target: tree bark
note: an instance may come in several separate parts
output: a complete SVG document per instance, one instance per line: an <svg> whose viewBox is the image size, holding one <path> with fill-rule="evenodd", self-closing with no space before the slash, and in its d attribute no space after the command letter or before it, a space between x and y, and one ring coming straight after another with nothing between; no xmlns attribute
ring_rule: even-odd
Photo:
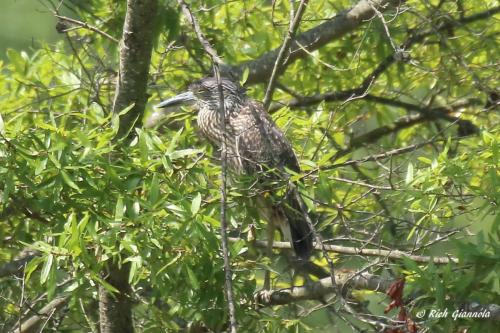
<svg viewBox="0 0 500 333"><path fill-rule="evenodd" d="M120 125L118 135L118 139L130 133L131 128L141 126L141 120L148 97L146 92L149 68L151 58L153 43L153 27L157 12L158 6L158 0L127 0L127 9L120 46L120 56L119 75L115 93L115 97L113 105L113 112L118 113L127 107L133 105L132 109L120 117Z"/></svg>
<svg viewBox="0 0 500 333"><path fill-rule="evenodd" d="M107 291L103 286L99 286L99 297L100 333L130 333L134 332L132 320L132 303L130 299L130 286L128 282L129 269L129 265L124 265L120 268L114 263L110 263L108 269L106 276L104 277L106 281L119 291L119 293L113 294Z"/></svg>
<svg viewBox="0 0 500 333"><path fill-rule="evenodd" d="M351 8L345 11L340 13L333 18L311 29L300 34L292 41L288 57L284 65L281 67L280 72L284 71L288 65L298 59L308 55L304 48L308 51L313 51L318 49L330 42L337 39L354 30L364 23L373 18L377 10L381 12L391 8L395 8L405 0L361 0ZM240 77L246 67L249 69L249 73L246 84L253 84L267 81L271 75L273 67L280 50L280 47L264 54L255 60L248 61L235 66L221 66L222 74L232 76Z"/></svg>
<svg viewBox="0 0 500 333"><path fill-rule="evenodd" d="M129 106L134 105L128 112L120 116L120 121L117 139L128 135L134 127L141 126L141 120L148 97L146 91L154 37L153 28L157 13L158 5L158 0L128 0L126 14L120 46L120 55L119 74L113 106L113 112L118 113ZM99 308L101 333L128 333L134 331L132 320L132 303L130 299L130 286L128 282L129 265L124 265L120 267L115 263L109 263L107 271L104 276L105 281L117 289L118 293L112 294L101 285L99 289Z"/></svg>

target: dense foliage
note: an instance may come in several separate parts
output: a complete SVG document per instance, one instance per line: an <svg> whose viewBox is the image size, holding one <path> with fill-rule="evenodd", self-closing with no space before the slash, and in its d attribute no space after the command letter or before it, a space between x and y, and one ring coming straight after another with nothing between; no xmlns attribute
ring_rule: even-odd
<svg viewBox="0 0 500 333"><path fill-rule="evenodd" d="M389 10L359 26L356 30L288 65L273 96L272 117L293 145L301 164L302 193L319 218L316 226L326 244L398 250L424 255L457 257L459 262L447 265L329 253L336 270L366 270L390 279L406 277L404 298L413 319L422 330L451 331L460 327L493 328L492 320L414 317L420 310L455 309L475 301L481 304L499 303L500 221L498 217L500 141L498 109L498 17L487 11L495 7L496 1L408 1L397 10ZM0 64L0 258L0 330L7 331L55 298L68 295L66 305L47 319L44 331L95 331L98 322L96 285L103 284L110 292L115 289L103 279L104 266L111 262L128 267L136 330L147 332L174 331L188 325L220 331L227 327L227 309L224 294L224 276L220 246L220 169L217 154L197 132L191 108L181 110L156 129L135 128L132 140L116 139L119 114L111 114L118 57L118 44L91 30L80 29L68 31L56 45L41 45L30 51L8 50L8 60ZM231 236L241 239L230 244L237 317L242 332L360 331L370 325L365 316L344 312L339 298L300 302L256 310L252 304L254 292L262 287L263 270L272 269L274 288L302 285L302 277L294 280L283 250L270 259L245 239L255 227L258 240L265 237L265 225L248 203L246 188L235 183L228 190ZM212 0L190 2L204 32L227 64L240 65L280 46L288 26L290 1L229 1L223 4ZM157 38L150 72L148 116L157 100L183 91L186 85L210 71L211 64L176 4L164 0L157 18ZM126 7L120 2L103 0L87 2L66 2L75 17L119 39ZM397 309L386 315L383 310L390 301L382 292L359 290L344 295L359 313L377 315L373 320L394 318ZM350 1L310 1L298 33L309 30L355 4ZM32 250L23 270L3 275L5 265ZM248 95L262 101L267 82L248 85ZM344 92L361 88L362 94L321 99L320 94ZM312 259L328 270L327 258L319 251ZM250 72L242 66L242 83ZM370 76L377 67L380 75Z"/></svg>

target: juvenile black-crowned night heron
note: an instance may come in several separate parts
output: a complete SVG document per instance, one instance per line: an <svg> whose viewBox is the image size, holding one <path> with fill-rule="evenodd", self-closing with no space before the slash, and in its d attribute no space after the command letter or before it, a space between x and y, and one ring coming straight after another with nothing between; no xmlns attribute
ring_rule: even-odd
<svg viewBox="0 0 500 333"><path fill-rule="evenodd" d="M219 108L219 91L217 80L211 76L191 84L186 92L166 100L157 105L158 108L174 108L187 104L192 104L198 110L197 123L202 133L217 149L221 148L225 130L227 153L227 165L235 173L255 176L258 180L256 186L261 186L263 191L271 192L266 184L270 181L283 181L287 189L279 199L275 197L271 200L264 195L256 200L261 217L268 221L268 247L272 245L274 233L274 227L279 227L285 238L291 242L296 254L300 259L307 260L311 253L313 245L313 235L310 225L307 221L308 217L305 206L294 184L288 182L289 176L286 169L296 172L300 172L298 161L289 142L264 109L262 104L248 97L240 85L226 78L221 79L224 98L224 105L226 124L223 124L223 118Z"/></svg>

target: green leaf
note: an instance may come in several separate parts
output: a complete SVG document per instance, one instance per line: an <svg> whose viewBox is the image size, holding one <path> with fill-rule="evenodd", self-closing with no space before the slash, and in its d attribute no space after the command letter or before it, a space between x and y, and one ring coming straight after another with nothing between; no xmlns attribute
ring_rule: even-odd
<svg viewBox="0 0 500 333"><path fill-rule="evenodd" d="M158 201L159 193L159 184L157 172L156 174L155 172L151 181L149 197L148 201L152 204L154 204Z"/></svg>
<svg viewBox="0 0 500 333"><path fill-rule="evenodd" d="M201 152L201 150L199 149L185 149L181 150L178 150L173 152L167 155L169 156L171 160L173 160L187 156L197 154Z"/></svg>
<svg viewBox="0 0 500 333"><path fill-rule="evenodd" d="M428 158L423 156L419 156L421 157L418 157L418 161L419 160L424 163L427 164L431 165L430 164L433 162Z"/></svg>
<svg viewBox="0 0 500 333"><path fill-rule="evenodd" d="M27 264L25 270L24 269L25 275L25 279L27 283L30 279L31 275L38 267L41 263L45 261L43 257L35 257Z"/></svg>
<svg viewBox="0 0 500 333"><path fill-rule="evenodd" d="M40 283L43 284L46 282L53 264L53 254L49 253L45 260L45 262L42 268L40 280Z"/></svg>
<svg viewBox="0 0 500 333"><path fill-rule="evenodd" d="M20 53L13 49L8 48L10 49L7 49L7 56L12 64L14 65L15 69L18 73L23 74L25 71L25 67L26 63L22 56L21 57Z"/></svg>
<svg viewBox="0 0 500 333"><path fill-rule="evenodd" d="M64 170L60 170L60 172L65 183L72 188L76 190L80 193L81 193L81 189L72 181L70 177Z"/></svg>
<svg viewBox="0 0 500 333"><path fill-rule="evenodd" d="M0 133L1 135L5 135L5 128L3 119L0 113Z"/></svg>
<svg viewBox="0 0 500 333"><path fill-rule="evenodd" d="M413 164L411 162L408 164L407 171L405 180L405 184L408 185L413 181L414 177L414 171Z"/></svg>
<svg viewBox="0 0 500 333"><path fill-rule="evenodd" d="M120 116L122 116L128 113L135 105L135 103L132 103L132 104L126 107L117 114Z"/></svg>
<svg viewBox="0 0 500 333"><path fill-rule="evenodd" d="M124 210L123 197L121 196L119 196L116 203L115 210L114 218L114 222L121 222L123 219Z"/></svg>
<svg viewBox="0 0 500 333"><path fill-rule="evenodd" d="M192 201L191 206L191 211L193 215L196 215L198 212L200 208L201 204L201 200L202 198L200 193L197 193L197 194Z"/></svg>
<svg viewBox="0 0 500 333"><path fill-rule="evenodd" d="M186 268L190 282L194 289L199 289L200 285L199 286L199 282L194 272L187 266L186 267Z"/></svg>
<svg viewBox="0 0 500 333"><path fill-rule="evenodd" d="M158 276L161 272L162 272L167 268L173 264L178 261L182 254L181 252L178 252L176 256L160 269L157 273Z"/></svg>
<svg viewBox="0 0 500 333"><path fill-rule="evenodd" d="M243 86L246 82L248 78L249 74L249 68L250 67L246 66L242 74L241 80L240 81L240 85Z"/></svg>

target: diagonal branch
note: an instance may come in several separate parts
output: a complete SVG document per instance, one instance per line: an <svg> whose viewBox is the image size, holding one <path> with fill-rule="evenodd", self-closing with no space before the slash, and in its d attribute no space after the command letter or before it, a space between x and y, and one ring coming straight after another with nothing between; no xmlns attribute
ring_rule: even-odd
<svg viewBox="0 0 500 333"><path fill-rule="evenodd" d="M188 6L184 0L178 0L178 4L180 5L184 15L192 26L198 39L205 51L211 58L214 63L220 64L224 64L223 60L219 57L216 51L212 46L203 33L197 19L194 16Z"/></svg>
<svg viewBox="0 0 500 333"><path fill-rule="evenodd" d="M276 58L275 63L273 67L263 102L264 108L266 110L268 109L271 102L278 74L282 72L282 68L285 64L285 54L289 51L290 45L293 39L300 24L301 19L306 8L308 1L306 0L302 0L300 3L296 13L294 17L290 17L291 22L283 43ZM291 3L292 9L293 7L293 3Z"/></svg>
<svg viewBox="0 0 500 333"><path fill-rule="evenodd" d="M358 87L341 91L331 92L312 95L293 99L285 104L287 107L294 108L316 105L324 101L329 102L363 99L369 99L371 95L367 95L367 91L371 84L393 64L399 61L406 61L408 57L407 51L413 46L424 41L428 37L436 34L441 31L445 31L451 28L463 26L481 20L486 19L500 12L500 7L496 7L491 9L453 21L447 21L434 28L409 36L407 40L393 53L389 55L379 63L377 67L368 75ZM270 112L276 111L282 105L271 106ZM376 101L373 96L372 100Z"/></svg>
<svg viewBox="0 0 500 333"><path fill-rule="evenodd" d="M308 55L307 51L313 51L318 49L330 42L337 39L354 30L375 15L374 7L381 12L399 5L404 0L361 0L351 8L337 15L333 18L297 36L295 40L291 43L290 54L278 73L279 74L290 64L296 60L304 57ZM253 84L267 81L269 78L281 48L279 48L269 52L254 60L250 61L234 66L226 66L222 68L223 74L231 76L232 75L241 76L246 67L250 70L246 83Z"/></svg>
<svg viewBox="0 0 500 333"><path fill-rule="evenodd" d="M54 16L58 18L59 20L69 22L78 26L82 28L84 28L97 33L107 38L116 43L120 42L115 38L107 33L85 22L81 21L68 17L57 14L59 13L54 13ZM65 29L61 31L66 33L67 29L66 29Z"/></svg>
<svg viewBox="0 0 500 333"><path fill-rule="evenodd" d="M61 296L54 299L37 312L36 314L21 323L19 327L15 327L11 329L10 333L34 333L39 331L38 328L46 318L50 318L53 313L59 310L67 304L69 300L69 296Z"/></svg>

